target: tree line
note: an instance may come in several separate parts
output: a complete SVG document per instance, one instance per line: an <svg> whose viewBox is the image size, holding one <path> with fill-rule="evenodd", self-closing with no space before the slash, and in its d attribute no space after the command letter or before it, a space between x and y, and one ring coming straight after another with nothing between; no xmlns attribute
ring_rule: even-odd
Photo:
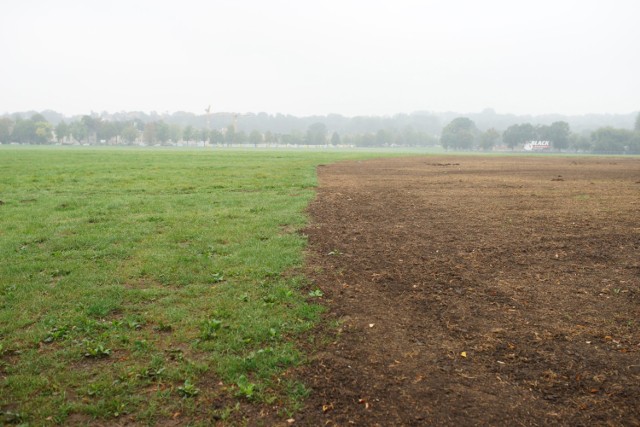
<svg viewBox="0 0 640 427"><path fill-rule="evenodd" d="M501 133L493 127L482 132L478 129L473 121L466 117L459 117L454 119L443 129L440 139L440 143L445 149L462 150L479 150L490 151L499 145L513 150L533 141L544 141L549 143L549 147L556 151L568 151L604 154L640 154L640 112L635 119L634 129L625 129L608 126L599 128L589 134L584 132L580 133L571 132L570 125L564 121L557 121L549 125L533 125L529 123L512 124Z"/></svg>
<svg viewBox="0 0 640 427"><path fill-rule="evenodd" d="M138 118L115 120L93 115L85 115L68 122L61 120L54 125L42 113L36 113L27 119L17 116L0 118L0 143L18 143L37 144L70 143L98 145L130 145L134 144L161 145L207 144L211 145L240 144L317 145L372 147L385 147L394 146L407 147L434 146L439 145L448 150L477 150L490 151L498 147L513 149L522 148L527 142L539 140L548 141L554 151L567 151L620 154L640 154L640 114L637 115L633 129L616 128L611 126L601 127L591 132L573 133L568 122L556 121L549 125L526 123L511 124L502 133L494 127L481 131L470 117L455 117L437 134L424 130L410 121L401 126L380 127L375 131L354 131L341 133L336 130L331 131L325 123L320 121L309 124L305 131L294 129L288 132L277 132L254 129L248 132L238 126L232 116L225 127L213 127L209 122L205 126L183 125L166 122L162 119L147 121Z"/></svg>

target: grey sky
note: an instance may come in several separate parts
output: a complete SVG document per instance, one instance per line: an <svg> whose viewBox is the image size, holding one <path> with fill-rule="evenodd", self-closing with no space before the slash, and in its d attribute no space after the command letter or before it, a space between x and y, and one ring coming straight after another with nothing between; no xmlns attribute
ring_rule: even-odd
<svg viewBox="0 0 640 427"><path fill-rule="evenodd" d="M640 109L640 0L577 1L557 0L517 1L484 0L384 1L208 1L186 0L179 1L3 0L0 10L0 112L52 109L71 115L99 111L187 111L202 113L209 103L214 111L285 113L299 115L335 113L347 115L383 115L420 110L470 112L490 107L502 113L537 114L629 113Z"/></svg>

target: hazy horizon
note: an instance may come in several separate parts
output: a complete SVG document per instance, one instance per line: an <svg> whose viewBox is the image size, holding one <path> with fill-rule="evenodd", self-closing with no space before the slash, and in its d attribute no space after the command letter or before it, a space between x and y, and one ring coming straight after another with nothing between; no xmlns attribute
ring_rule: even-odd
<svg viewBox="0 0 640 427"><path fill-rule="evenodd" d="M480 112L490 107L500 114L541 115L628 114L640 110L640 50L633 46L640 38L640 26L636 26L640 3L631 0L597 1L542 1L524 4L505 1L400 1L396 2L330 1L317 5L282 0L265 2L241 1L124 2L8 0L0 17L0 45L5 66L0 69L0 113L53 110L68 116L102 111L189 112L202 115L209 104L213 112L287 114L298 116L337 114L345 116L386 116L423 111L436 112Z"/></svg>

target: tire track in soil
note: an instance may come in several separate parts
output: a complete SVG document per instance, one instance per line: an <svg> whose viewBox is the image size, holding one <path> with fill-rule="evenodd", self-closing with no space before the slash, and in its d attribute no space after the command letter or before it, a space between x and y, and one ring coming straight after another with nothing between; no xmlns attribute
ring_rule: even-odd
<svg viewBox="0 0 640 427"><path fill-rule="evenodd" d="M295 425L640 425L640 326L633 320L640 318L640 231L637 220L640 159L610 160L558 158L499 158L454 156L349 162L320 167L318 196L309 209L313 223L304 231L309 237L308 274L324 293L328 320L318 337L330 335L332 341L323 346L299 375L313 390L305 409L296 418Z"/></svg>

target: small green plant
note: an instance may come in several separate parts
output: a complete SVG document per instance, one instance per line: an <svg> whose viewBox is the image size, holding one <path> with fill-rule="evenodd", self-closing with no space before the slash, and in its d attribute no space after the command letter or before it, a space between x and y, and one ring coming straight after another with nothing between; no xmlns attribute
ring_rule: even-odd
<svg viewBox="0 0 640 427"><path fill-rule="evenodd" d="M184 398L191 398L197 396L199 393L199 389L188 379L186 379L183 385L183 386L178 387L178 393Z"/></svg>
<svg viewBox="0 0 640 427"><path fill-rule="evenodd" d="M222 321L217 319L209 319L202 324L201 329L201 338L204 340L209 340L217 337L218 333L222 327Z"/></svg>
<svg viewBox="0 0 640 427"><path fill-rule="evenodd" d="M141 370L141 372L136 376L139 378L157 379L160 378L165 370L164 366L159 368L148 367Z"/></svg>
<svg viewBox="0 0 640 427"><path fill-rule="evenodd" d="M154 329L160 332L171 332L173 329L174 328L170 325L163 323L165 322L160 321L159 323Z"/></svg>
<svg viewBox="0 0 640 427"><path fill-rule="evenodd" d="M23 423L25 419L23 415L19 413L9 412L11 411L5 411L7 412L0 411L0 422L3 426L5 424L3 423L10 424L21 424Z"/></svg>
<svg viewBox="0 0 640 427"><path fill-rule="evenodd" d="M223 273L219 272L215 272L217 273L212 274L212 282L215 283L219 283L225 281Z"/></svg>
<svg viewBox="0 0 640 427"><path fill-rule="evenodd" d="M270 295L272 294L268 295L267 295L262 298L263 302L268 305L272 305L276 303L277 301L277 297L274 295Z"/></svg>
<svg viewBox="0 0 640 427"><path fill-rule="evenodd" d="M93 358L108 357L111 353L111 349L107 348L101 343L89 342L85 342L85 352L84 356L87 357Z"/></svg>
<svg viewBox="0 0 640 427"><path fill-rule="evenodd" d="M143 327L142 323L139 322L135 320L130 319L126 321L126 327L132 330L139 330Z"/></svg>
<svg viewBox="0 0 640 427"><path fill-rule="evenodd" d="M315 289L315 290L309 292L308 295L311 297L321 297L325 294L319 289Z"/></svg>
<svg viewBox="0 0 640 427"><path fill-rule="evenodd" d="M68 326L64 326L59 328L57 327L52 328L47 334L47 335L43 340L44 343L50 343L56 341L63 340L67 338L70 332Z"/></svg>
<svg viewBox="0 0 640 427"><path fill-rule="evenodd" d="M250 400L253 399L256 385L248 380L248 379L245 375L241 375L236 382L238 389L238 395L246 398Z"/></svg>

